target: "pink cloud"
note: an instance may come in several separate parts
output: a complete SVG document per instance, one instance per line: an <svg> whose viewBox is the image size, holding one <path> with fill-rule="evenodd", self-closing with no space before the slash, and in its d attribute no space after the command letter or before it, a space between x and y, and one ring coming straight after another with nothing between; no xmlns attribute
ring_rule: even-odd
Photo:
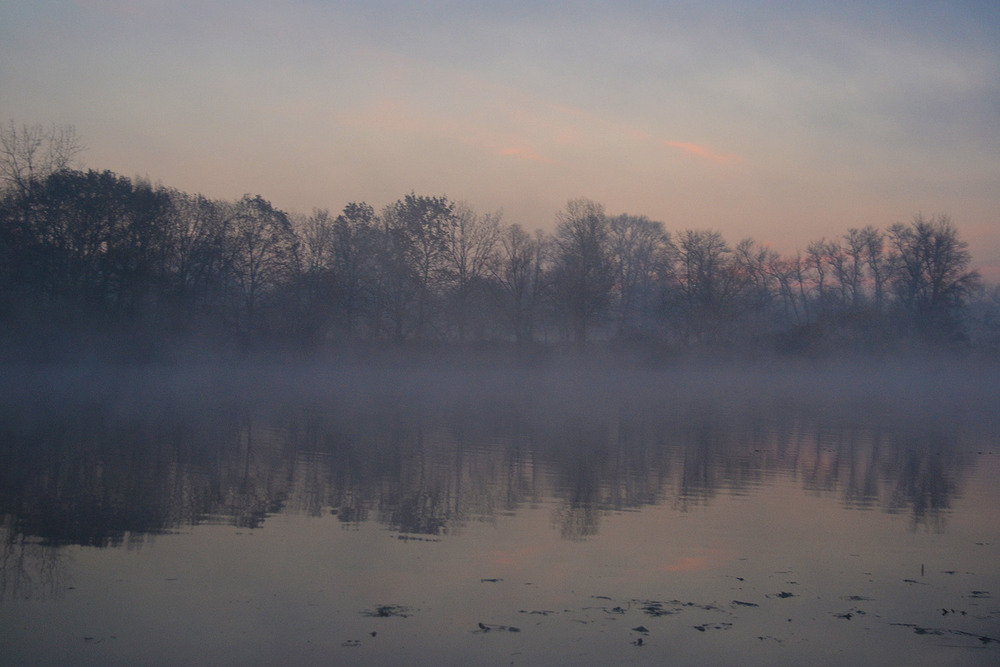
<svg viewBox="0 0 1000 667"><path fill-rule="evenodd" d="M742 162L745 159L741 156L733 154L720 154L705 146L689 142L667 141L664 143L669 147L678 149L692 155L720 164L734 164Z"/></svg>
<svg viewBox="0 0 1000 667"><path fill-rule="evenodd" d="M682 151L688 154L717 164L730 165L741 163L745 159L742 155L719 153L707 146L690 142L676 141L664 141L647 131L631 125L609 121L597 115L578 108L559 104L550 104L550 109L556 114L552 137L557 145L564 146L579 144L587 134L586 129L581 130L580 124L603 135L608 130L623 134L631 140L647 144L653 144L660 141L668 147Z"/></svg>

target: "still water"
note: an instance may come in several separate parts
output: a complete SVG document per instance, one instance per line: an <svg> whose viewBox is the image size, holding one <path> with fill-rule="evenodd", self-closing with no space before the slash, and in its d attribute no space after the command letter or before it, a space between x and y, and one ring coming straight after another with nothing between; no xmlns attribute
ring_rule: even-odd
<svg viewBox="0 0 1000 667"><path fill-rule="evenodd" d="M12 372L3 383L0 414L0 662L7 664L497 664L984 664L1000 664L1000 374L992 364L966 362L640 369L599 366L455 363L391 366L371 361L300 366L103 369L80 367Z"/></svg>

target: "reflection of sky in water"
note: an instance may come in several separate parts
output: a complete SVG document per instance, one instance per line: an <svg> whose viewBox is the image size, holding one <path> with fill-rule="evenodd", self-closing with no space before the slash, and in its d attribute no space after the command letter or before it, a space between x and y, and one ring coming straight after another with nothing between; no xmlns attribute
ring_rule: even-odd
<svg viewBox="0 0 1000 667"><path fill-rule="evenodd" d="M58 662L103 661L119 654L166 662L238 663L416 660L434 655L446 662L492 658L504 662L522 655L526 662L655 659L739 661L751 641L751 663L794 662L822 654L836 663L965 661L989 665L998 649L959 635L930 638L893 623L985 633L1000 627L993 598L969 598L973 590L1000 591L996 568L998 528L995 461L974 470L963 497L955 502L945 533L913 528L909 517L877 511L855 511L802 489L789 477L747 496L722 496L708 505L683 514L663 505L607 514L596 537L581 541L564 540L551 526L552 500L490 522L469 522L459 534L434 541L408 541L370 521L347 530L330 515L278 514L256 531L209 524L158 537L134 549L66 548L63 565L73 588L52 600L5 601L6 646L33 646L32 653ZM407 617L373 618L359 613L385 604L400 605ZM629 654L639 625L649 628L642 655ZM519 628L519 633L476 634L479 623ZM672 613L657 618L641 610L651 600ZM694 627L720 625L710 642ZM941 608L956 608L955 618L941 617ZM341 646L353 638L361 646Z"/></svg>
<svg viewBox="0 0 1000 667"><path fill-rule="evenodd" d="M4 420L6 443L30 442L39 456L5 448L3 598L0 602L0 638L6 661L99 664L117 661L214 664L447 663L658 663L797 664L821 658L831 663L996 664L1000 645L978 637L1000 638L1000 496L995 424L988 419L948 419L952 406L894 417L893 405L876 404L868 410L767 399L772 410L695 399L646 402L625 398L580 411L526 410L503 400L409 408L397 402L359 405L338 399L311 405L229 403L207 412L160 404L155 410L70 411L75 429L51 415ZM39 534L58 544L93 536L122 548L47 546Z"/></svg>

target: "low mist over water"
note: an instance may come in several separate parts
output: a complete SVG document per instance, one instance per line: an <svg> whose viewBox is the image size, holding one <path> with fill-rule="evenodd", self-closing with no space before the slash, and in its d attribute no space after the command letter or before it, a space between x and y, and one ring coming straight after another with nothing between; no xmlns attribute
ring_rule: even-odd
<svg viewBox="0 0 1000 667"><path fill-rule="evenodd" d="M0 476L3 552L0 586L3 638L13 662L180 662L236 644L226 659L263 664L282 658L298 664L412 662L573 663L590 656L605 661L751 662L799 662L823 656L836 664L892 660L993 664L1000 654L1000 611L992 600L999 589L1000 497L997 493L1000 375L992 364L968 359L880 362L682 365L651 371L620 360L599 362L569 355L517 359L442 353L395 359L385 356L293 364L276 362L130 367L74 365L11 372L3 379L0 413ZM212 634L182 632L192 620Z"/></svg>

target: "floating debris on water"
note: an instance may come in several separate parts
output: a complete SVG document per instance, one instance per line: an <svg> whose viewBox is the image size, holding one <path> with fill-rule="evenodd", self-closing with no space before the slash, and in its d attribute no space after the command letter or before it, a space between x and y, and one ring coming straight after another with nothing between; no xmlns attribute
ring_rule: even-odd
<svg viewBox="0 0 1000 667"><path fill-rule="evenodd" d="M693 626L697 630L701 632L705 632L710 629L715 630L727 630L731 628L733 624L724 622L720 623L711 624L711 623Z"/></svg>
<svg viewBox="0 0 1000 667"><path fill-rule="evenodd" d="M477 623L479 629L472 631L476 633L487 633L492 631L517 633L521 631L519 627L491 624L486 624L482 622Z"/></svg>
<svg viewBox="0 0 1000 667"><path fill-rule="evenodd" d="M914 624L906 623L892 623L892 626L913 628L915 634L939 636L950 635L970 638L975 639L984 645L992 643L1000 643L1000 639L975 633L959 630L954 630L939 628L931 628Z"/></svg>
<svg viewBox="0 0 1000 667"><path fill-rule="evenodd" d="M396 617L400 617L407 618L410 614L410 608L400 605L380 605L371 610L364 610L360 613L365 616L381 618Z"/></svg>

